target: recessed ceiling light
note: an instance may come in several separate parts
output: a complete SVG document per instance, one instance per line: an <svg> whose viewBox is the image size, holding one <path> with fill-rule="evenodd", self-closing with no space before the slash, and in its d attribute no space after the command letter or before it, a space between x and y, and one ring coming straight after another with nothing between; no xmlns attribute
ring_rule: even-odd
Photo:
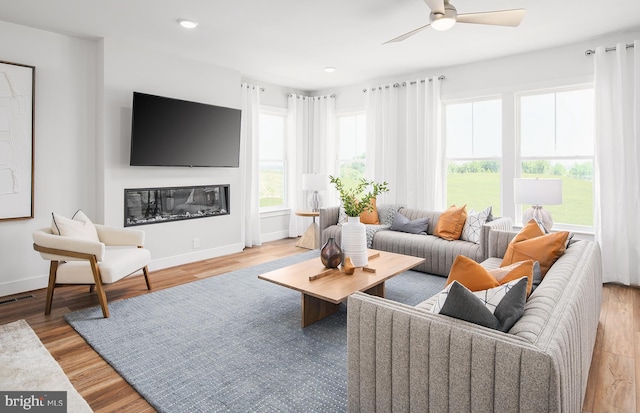
<svg viewBox="0 0 640 413"><path fill-rule="evenodd" d="M198 26L198 23L192 20L184 19L179 19L178 22L181 26L188 29L192 29Z"/></svg>
<svg viewBox="0 0 640 413"><path fill-rule="evenodd" d="M328 73L332 73L336 71L336 68L334 67L326 67L325 66L324 71Z"/></svg>

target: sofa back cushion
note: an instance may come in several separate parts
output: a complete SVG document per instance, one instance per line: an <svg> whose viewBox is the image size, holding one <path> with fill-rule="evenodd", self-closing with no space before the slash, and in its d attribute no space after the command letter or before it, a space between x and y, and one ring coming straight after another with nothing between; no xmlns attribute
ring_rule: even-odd
<svg viewBox="0 0 640 413"><path fill-rule="evenodd" d="M600 309L602 284L601 279L601 263L600 250L596 243L588 241L582 241L572 245L553 265L543 280L529 298L525 306L525 311L521 319L515 324L510 333L517 335L542 348L546 348L552 340L562 340L561 335L567 333L568 329L582 330L581 324L593 324L594 332L597 327ZM574 314L580 314L579 321L574 318Z"/></svg>

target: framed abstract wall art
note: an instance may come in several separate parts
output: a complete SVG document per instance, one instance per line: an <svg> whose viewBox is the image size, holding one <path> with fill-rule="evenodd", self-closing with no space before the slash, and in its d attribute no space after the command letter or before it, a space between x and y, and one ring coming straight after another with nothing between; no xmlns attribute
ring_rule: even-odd
<svg viewBox="0 0 640 413"><path fill-rule="evenodd" d="M33 218L34 214L34 104L35 82L35 67L11 62L0 61L0 221Z"/></svg>

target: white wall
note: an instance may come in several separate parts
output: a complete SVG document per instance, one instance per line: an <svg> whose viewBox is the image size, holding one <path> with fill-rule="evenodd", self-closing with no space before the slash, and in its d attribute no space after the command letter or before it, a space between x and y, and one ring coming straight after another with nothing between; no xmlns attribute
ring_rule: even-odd
<svg viewBox="0 0 640 413"><path fill-rule="evenodd" d="M104 180L99 184L104 194L104 201L99 207L107 225L122 226L124 221L124 188L138 188L218 184L230 184L230 215L147 225L138 228L145 230L146 236L145 246L151 250L153 262L150 268L155 269L241 251L245 245L241 242L240 193L240 168L136 167L129 166L130 131L131 125L132 91L136 91L228 107L241 108L241 76L238 72L151 51L137 45L116 43L107 39L102 42L104 53L104 134L98 137L99 145L99 156L104 157ZM199 238L200 248L193 249L193 238Z"/></svg>
<svg viewBox="0 0 640 413"><path fill-rule="evenodd" d="M52 210L70 216L80 207L90 215L94 215L96 209L94 184L95 140L96 58L96 43L33 29L0 21L0 47L2 60L36 66L34 129L35 137L35 174L34 219L7 221L0 221L0 296L45 287L49 266L32 248L32 233L36 228L50 226Z"/></svg>

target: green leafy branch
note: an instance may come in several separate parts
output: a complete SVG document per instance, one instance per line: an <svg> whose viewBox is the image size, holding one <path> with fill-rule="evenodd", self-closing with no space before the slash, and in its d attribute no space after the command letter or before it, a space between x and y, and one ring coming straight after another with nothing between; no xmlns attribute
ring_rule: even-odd
<svg viewBox="0 0 640 413"><path fill-rule="evenodd" d="M379 183L362 178L355 188L345 188L339 177L329 176L331 183L335 185L336 189L339 193L346 214L351 217L356 217L366 210L373 211L372 199L377 197L380 194L389 191L387 182Z"/></svg>

